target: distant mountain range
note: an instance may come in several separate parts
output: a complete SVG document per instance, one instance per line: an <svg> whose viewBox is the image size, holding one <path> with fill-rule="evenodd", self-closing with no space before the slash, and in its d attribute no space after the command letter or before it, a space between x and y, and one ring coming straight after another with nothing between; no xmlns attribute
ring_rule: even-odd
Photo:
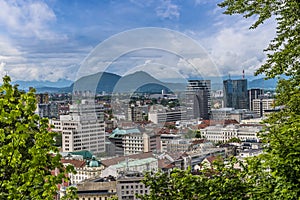
<svg viewBox="0 0 300 200"><path fill-rule="evenodd" d="M74 91L90 91L100 93L104 92L108 93L115 92L129 92L152 93L159 93L163 90L167 92L184 91L186 87L187 83L167 83L156 79L147 73L142 71L139 71L132 74L129 74L122 77L116 74L105 72L101 72L94 74L82 77L73 83L72 81L62 79L56 82L45 81L41 82L37 81L17 81L13 84L18 84L20 89L28 90L29 87L35 87L38 93L46 92L51 93L70 93ZM263 78L259 78L248 81L248 88L255 88L274 89L277 84L277 79L273 79L265 80ZM212 78L212 90L219 90L223 88L222 83L214 83L214 78Z"/></svg>

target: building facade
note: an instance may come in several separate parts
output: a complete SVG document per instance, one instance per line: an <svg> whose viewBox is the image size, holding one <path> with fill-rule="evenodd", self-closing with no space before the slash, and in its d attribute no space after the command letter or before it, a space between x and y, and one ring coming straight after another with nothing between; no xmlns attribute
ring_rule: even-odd
<svg viewBox="0 0 300 200"><path fill-rule="evenodd" d="M71 152L75 151L88 150L94 154L105 153L105 130L103 118L101 119L100 113L95 111L95 105L90 102L85 102L81 104L70 105L70 115L61 115L59 120L50 120L51 124L54 125L53 131L60 132L62 135L62 150L65 152Z"/></svg>
<svg viewBox="0 0 300 200"><path fill-rule="evenodd" d="M205 129L201 129L201 135L205 137L208 141L211 141L216 143L221 142L226 142L231 139L233 138L237 138L241 140L241 141L250 140L259 140L258 136L257 138L257 134L262 128L262 126L256 125L258 126L252 125L248 125L246 126L236 125L231 124L226 126L220 125L206 127Z"/></svg>
<svg viewBox="0 0 300 200"><path fill-rule="evenodd" d="M243 79L235 80L227 79L229 80L224 80L223 83L224 107L226 107L238 109L249 109L248 102L247 80L248 79Z"/></svg>
<svg viewBox="0 0 300 200"><path fill-rule="evenodd" d="M211 106L210 92L211 90L211 81L209 80L188 80L188 85L186 89L186 97L187 117L189 119L195 119L199 118L204 119L209 119L209 114Z"/></svg>
<svg viewBox="0 0 300 200"><path fill-rule="evenodd" d="M248 98L249 98L248 102L249 106L249 110L253 111L253 100L255 99L259 99L262 95L263 97L264 93L263 89L255 88L251 89L249 89L248 92Z"/></svg>
<svg viewBox="0 0 300 200"><path fill-rule="evenodd" d="M151 108L148 114L148 120L154 123L155 124L169 122L175 122L177 121L186 120L187 111L186 110L181 108L171 109L163 108L155 109Z"/></svg>
<svg viewBox="0 0 300 200"><path fill-rule="evenodd" d="M77 184L77 190L78 200L108 200L117 195L116 186L116 182L115 178L111 177L99 178Z"/></svg>
<svg viewBox="0 0 300 200"><path fill-rule="evenodd" d="M117 179L117 191L118 199L121 200L135 200L139 199L135 196L138 194L142 195L150 193L149 192L150 188L145 186L142 182L143 178L144 180L144 176L142 173L133 171L126 171L128 172L121 173L119 177Z"/></svg>
<svg viewBox="0 0 300 200"><path fill-rule="evenodd" d="M253 111L259 115L261 117L263 117L265 114L265 110L267 110L274 109L275 107L275 99L263 98L259 98L261 99L254 99L252 102L253 107Z"/></svg>

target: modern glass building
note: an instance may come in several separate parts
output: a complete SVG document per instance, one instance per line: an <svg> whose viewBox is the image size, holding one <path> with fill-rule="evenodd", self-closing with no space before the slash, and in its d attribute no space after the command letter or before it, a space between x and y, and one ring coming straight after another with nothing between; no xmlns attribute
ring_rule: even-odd
<svg viewBox="0 0 300 200"><path fill-rule="evenodd" d="M248 100L247 81L247 79L243 79L235 80L228 79L223 81L223 87L224 103L224 107L226 107L238 109L249 109Z"/></svg>
<svg viewBox="0 0 300 200"><path fill-rule="evenodd" d="M209 119L209 114L211 106L210 97L211 85L211 81L209 80L189 80L188 85L186 91L186 97L187 117L189 119L198 119L196 118L205 119Z"/></svg>

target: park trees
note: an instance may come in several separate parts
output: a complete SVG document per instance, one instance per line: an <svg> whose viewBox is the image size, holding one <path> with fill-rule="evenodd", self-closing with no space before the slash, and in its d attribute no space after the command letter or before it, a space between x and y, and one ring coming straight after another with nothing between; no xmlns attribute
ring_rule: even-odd
<svg viewBox="0 0 300 200"><path fill-rule="evenodd" d="M54 145L54 139L55 133L48 131L49 127L47 119L41 119L38 115L34 114L36 107L36 103L34 90L31 90L27 93L18 90L18 87L10 85L10 77L6 76L3 79L3 83L0 87L0 172L0 199L53 199L56 194L58 184L61 184L63 180L67 181L65 174L72 171L72 167L64 167L60 161L60 154L58 154L58 150ZM60 171L57 176L51 175L52 170Z"/></svg>
<svg viewBox="0 0 300 200"><path fill-rule="evenodd" d="M256 28L270 18L276 21L277 25L276 30L276 35L265 50L267 54L267 60L256 72L256 74L263 74L268 78L280 77L282 75L286 75L287 79L280 79L276 91L277 92L276 101L277 106L281 106L281 110L269 116L265 121L267 125L260 136L265 144L266 148L264 153L248 160L241 171L227 166L219 166L212 175L202 172L193 178L190 172L175 171L173 175L169 176L158 174L150 176L147 174L145 182L153 191L143 199L154 199L155 195L167 200L168 192L171 188L175 199L179 199L183 193L193 194L190 199L196 198L199 199L300 199L300 103L300 31L300 0L225 0L218 5L225 9L225 14L241 14L246 18L253 17L257 19L250 28ZM221 192L225 196L213 196ZM172 189L174 183L180 186ZM161 184L165 190L162 190L157 183ZM198 196L204 193L211 196ZM225 187L228 182L231 187ZM223 193L221 189L225 190Z"/></svg>

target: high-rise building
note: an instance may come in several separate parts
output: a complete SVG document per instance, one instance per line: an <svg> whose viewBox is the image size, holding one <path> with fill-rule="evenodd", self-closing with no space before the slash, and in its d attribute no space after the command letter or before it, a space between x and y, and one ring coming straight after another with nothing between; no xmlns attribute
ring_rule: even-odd
<svg viewBox="0 0 300 200"><path fill-rule="evenodd" d="M249 110L253 111L253 101L254 99L258 99L264 94L263 89L256 88L254 89L249 89L248 92L248 98Z"/></svg>
<svg viewBox="0 0 300 200"><path fill-rule="evenodd" d="M224 103L224 107L228 107L238 109L249 109L248 102L247 80L248 79L244 79L234 80L228 79L223 81L223 87Z"/></svg>
<svg viewBox="0 0 300 200"><path fill-rule="evenodd" d="M197 119L195 118L209 119L209 115L211 104L210 100L211 82L210 80L190 80L189 79L188 84L186 91L186 97L187 117L189 119Z"/></svg>
<svg viewBox="0 0 300 200"><path fill-rule="evenodd" d="M53 131L62 132L62 150L65 152L70 152L84 150L88 150L95 154L104 153L105 151L105 131L104 122L103 118L101 114L101 110L92 102L84 101L79 104L74 104L70 106L70 115L61 115L59 120L52 120L51 122L54 127Z"/></svg>

